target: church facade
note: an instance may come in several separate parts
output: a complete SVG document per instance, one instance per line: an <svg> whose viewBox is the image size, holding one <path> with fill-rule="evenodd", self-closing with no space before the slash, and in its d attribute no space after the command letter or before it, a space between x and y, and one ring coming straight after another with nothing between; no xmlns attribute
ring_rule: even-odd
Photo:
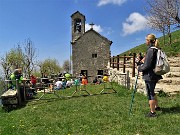
<svg viewBox="0 0 180 135"><path fill-rule="evenodd" d="M72 67L73 75L78 77L80 73L85 75L95 77L93 76L102 75L106 73L107 73L107 67L110 57L110 47L112 43L113 42L109 40L94 30L92 26L90 30L89 30L85 32L85 16L78 11L71 15L72 27L71 25L72 33L72 39L71 43L72 47Z"/></svg>

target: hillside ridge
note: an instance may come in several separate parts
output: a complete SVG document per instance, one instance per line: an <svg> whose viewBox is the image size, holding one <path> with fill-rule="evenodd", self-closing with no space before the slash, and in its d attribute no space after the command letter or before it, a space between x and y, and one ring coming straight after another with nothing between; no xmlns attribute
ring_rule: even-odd
<svg viewBox="0 0 180 135"><path fill-rule="evenodd" d="M166 52L166 55L170 57L179 56L180 56L180 30L177 30L171 33L172 37L171 35L172 39L170 40L172 40L171 45L168 44L168 40L169 40L167 35L165 36L165 40L166 44L164 46L163 42L164 44L163 38L164 40L164 37L160 37L158 38L160 45L161 49L165 52ZM147 46L144 44L146 43L138 45L137 46L126 51L120 54L119 55L119 56L123 56L124 54L129 55L129 52L138 54L139 52L144 53L147 51Z"/></svg>

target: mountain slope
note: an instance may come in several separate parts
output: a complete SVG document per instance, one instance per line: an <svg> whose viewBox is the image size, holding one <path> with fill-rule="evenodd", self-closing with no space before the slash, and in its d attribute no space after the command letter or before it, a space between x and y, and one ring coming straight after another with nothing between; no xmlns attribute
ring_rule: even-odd
<svg viewBox="0 0 180 135"><path fill-rule="evenodd" d="M178 30L176 31L171 33L172 40L172 44L170 45L163 45L163 37L158 38L158 39L160 43L160 47L161 47L163 51L165 51L168 56L175 56L180 55L180 30ZM121 56L125 54L128 55L129 52L136 53L136 54L140 52L144 53L145 51L146 53L147 47L145 44L141 44L141 45L135 47L120 54L119 55ZM165 42L168 43L168 36L165 36Z"/></svg>

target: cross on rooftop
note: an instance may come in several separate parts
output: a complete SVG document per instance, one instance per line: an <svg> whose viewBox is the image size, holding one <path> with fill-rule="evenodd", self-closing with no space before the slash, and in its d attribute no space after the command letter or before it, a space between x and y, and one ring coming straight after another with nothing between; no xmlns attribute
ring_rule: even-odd
<svg viewBox="0 0 180 135"><path fill-rule="evenodd" d="M91 27L92 30L93 28L94 23L90 23L92 24L89 24Z"/></svg>

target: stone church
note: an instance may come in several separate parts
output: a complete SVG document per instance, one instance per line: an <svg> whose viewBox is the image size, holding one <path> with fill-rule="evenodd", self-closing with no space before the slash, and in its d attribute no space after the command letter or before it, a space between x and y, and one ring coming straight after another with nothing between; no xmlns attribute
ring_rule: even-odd
<svg viewBox="0 0 180 135"><path fill-rule="evenodd" d="M86 22L85 16L78 11L71 15L71 19L72 23L71 25L72 35L72 39L71 43L72 47L72 68L73 74L74 76L78 76L81 74L79 73L84 74L87 76L93 76L88 80L92 80L95 76L100 75L104 75L102 74L107 73L107 67L110 57L110 47L112 43L113 42L109 40L105 37L101 35L93 29L93 24L91 24L91 29L85 32L85 20Z"/></svg>

